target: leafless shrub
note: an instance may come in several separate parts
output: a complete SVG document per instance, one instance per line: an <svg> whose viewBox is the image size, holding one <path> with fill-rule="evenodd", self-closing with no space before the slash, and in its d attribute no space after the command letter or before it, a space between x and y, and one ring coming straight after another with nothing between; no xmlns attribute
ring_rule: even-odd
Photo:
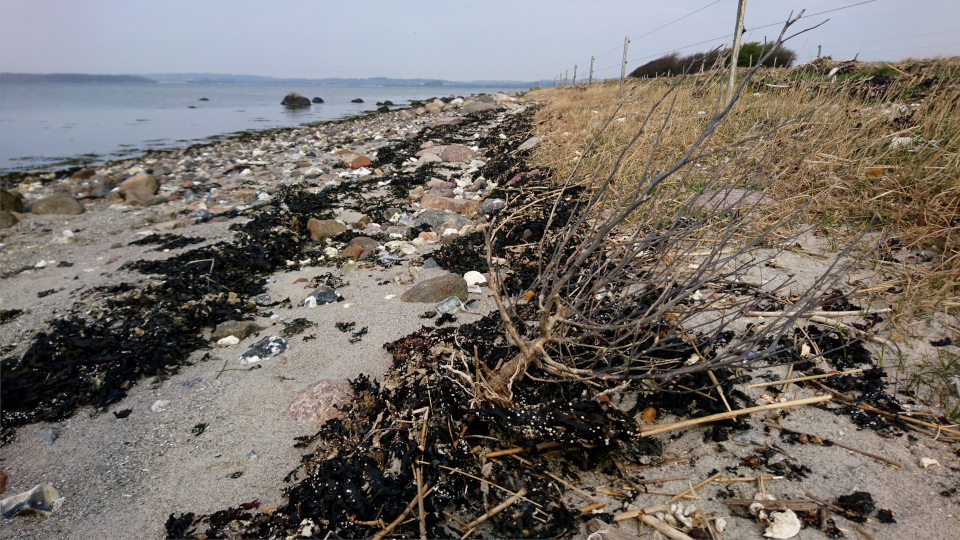
<svg viewBox="0 0 960 540"><path fill-rule="evenodd" d="M595 173L584 181L577 175L580 162L559 189L547 229L539 244L539 274L530 289L537 310L522 310L523 299L506 295L493 262L497 234L511 218L506 215L487 229L487 256L494 278L492 286L507 338L518 350L483 386L484 399L494 404L512 405L512 386L532 369L559 379L585 378L601 385L614 386L630 380L656 381L727 365L743 366L784 351L784 337L801 315L819 306L821 295L833 285L838 274L837 262L801 294L789 297L790 307L779 317L765 321L726 345L724 337L739 313L756 308L764 299L756 294L738 294L725 289L740 283L743 275L775 258L779 247L791 243L800 223L804 208L798 208L758 231L747 225L763 203L753 195L776 176L769 168L775 150L761 145L760 156L751 144L799 119L794 118L719 148L708 149L708 143L749 80L748 74L727 106L717 101L712 119L686 151L663 170L653 169L661 135L670 127L676 93L683 77L653 105L631 140L623 147L608 174ZM625 156L640 137L652 137L656 140L641 176L633 185L614 181ZM699 162L735 149L737 157L717 169L692 197L683 192L688 182L665 182L673 177L689 178ZM765 295L785 294L792 283L788 277L779 282L762 284ZM785 34L799 17L789 19L768 55L786 41ZM573 211L559 213L561 203L573 198ZM518 315L535 311L536 317ZM615 111L607 125L618 116Z"/></svg>

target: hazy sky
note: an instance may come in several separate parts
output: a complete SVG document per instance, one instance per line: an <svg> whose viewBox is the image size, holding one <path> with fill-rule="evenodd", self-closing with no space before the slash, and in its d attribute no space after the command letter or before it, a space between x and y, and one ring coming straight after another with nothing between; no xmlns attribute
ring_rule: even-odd
<svg viewBox="0 0 960 540"><path fill-rule="evenodd" d="M591 55L596 56L595 77L618 77L624 36L631 36L628 71L654 57L680 49L681 53L699 52L730 41L735 21L737 0L510 0L378 1L237 0L0 0L0 71L40 73L224 73L314 78L343 77L443 78L451 80L506 79L529 80L548 79L578 64L581 78L589 68ZM824 26L796 38L787 46L798 52L801 62L813 58L820 43L824 54L839 59L883 60L960 54L960 0L877 0L809 19L808 26L830 18ZM805 9L810 14L859 3L864 0L747 0L745 23L748 41L761 41L779 34L779 26L759 27L784 21L791 10ZM659 27L702 8L697 13L645 36Z"/></svg>

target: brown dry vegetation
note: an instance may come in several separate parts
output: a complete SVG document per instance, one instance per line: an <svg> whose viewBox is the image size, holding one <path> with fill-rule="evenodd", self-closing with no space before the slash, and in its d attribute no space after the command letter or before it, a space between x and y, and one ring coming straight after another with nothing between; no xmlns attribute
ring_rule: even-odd
<svg viewBox="0 0 960 540"><path fill-rule="evenodd" d="M735 187L765 190L777 200L756 222L762 224L807 204L807 221L821 223L820 233L830 237L860 232L875 218L873 227L911 246L931 248L940 255L930 264L898 276L909 285L921 284L920 299L943 298L955 293L960 273L960 156L960 57L883 66L879 76L858 75L856 66L826 60L797 68L759 71L706 147L712 150L786 122L784 129L703 160L673 178L678 200L693 195L711 178L734 178L738 169L763 162L763 176L744 181ZM611 170L615 160L654 104L674 84L679 84L670 118L660 135L658 121L627 152L615 177L621 186L635 184L644 174L652 151L651 172L676 160L701 133L720 106L721 75L708 73L685 78L629 79L620 93L617 81L542 90L535 94L547 104L538 114L538 134L545 139L532 156L535 164L554 168L558 179L568 178L583 157L575 176L589 177L597 170L601 177ZM667 120L669 107L663 106L653 113L653 120ZM837 65L841 82L825 75ZM876 63L865 67L877 73Z"/></svg>

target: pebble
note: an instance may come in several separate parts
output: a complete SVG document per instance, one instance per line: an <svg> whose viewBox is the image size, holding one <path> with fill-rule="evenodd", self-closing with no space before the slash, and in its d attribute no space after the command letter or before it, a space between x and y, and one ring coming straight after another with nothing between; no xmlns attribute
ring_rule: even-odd
<svg viewBox="0 0 960 540"><path fill-rule="evenodd" d="M287 349L288 345L287 341L280 337L271 335L263 338L251 346L240 358L240 365L248 365L258 363L266 359L279 355Z"/></svg>
<svg viewBox="0 0 960 540"><path fill-rule="evenodd" d="M327 286L320 286L305 298L302 303L305 307L312 308L316 307L320 305L324 305L342 300L342 296L332 288Z"/></svg>

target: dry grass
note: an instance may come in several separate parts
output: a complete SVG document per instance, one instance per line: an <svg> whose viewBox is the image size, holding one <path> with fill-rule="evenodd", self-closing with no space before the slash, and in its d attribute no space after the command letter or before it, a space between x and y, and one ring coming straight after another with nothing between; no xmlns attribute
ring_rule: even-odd
<svg viewBox="0 0 960 540"><path fill-rule="evenodd" d="M790 124L775 133L700 161L676 178L679 199L693 194L713 176L735 178L736 170L767 159L764 176L751 179L736 187L765 190L777 200L766 214L772 219L805 203L811 220L822 222L824 234L861 231L876 215L875 227L902 240L905 245L930 247L939 254L931 270L936 271L940 290L951 291L960 275L960 176L958 172L960 141L960 85L954 77L903 76L886 86L866 86L861 79L832 82L807 71L765 70L746 90L707 148L719 148L747 135L761 134L783 121ZM555 178L566 178L583 156L577 176L604 175L654 104L677 78L632 81L625 100L614 82L540 91L536 94L547 103L539 113L538 125L545 142L534 151L533 162L555 168ZM648 158L658 144L650 169L675 161L702 131L717 110L720 78L707 74L687 78L676 93L671 121L660 134L656 127L641 136L624 157L616 181L632 185L644 177ZM955 72L960 59L949 59L938 62L917 63L929 73ZM594 136L622 102L619 113L594 143ZM652 119L666 119L668 107L660 107ZM790 89L768 86L764 81L790 85Z"/></svg>
<svg viewBox="0 0 960 540"><path fill-rule="evenodd" d="M909 322L939 310L960 291L960 57L889 64L866 66L876 74L898 76L871 80L847 66L838 77L827 77L829 65L759 71L706 147L714 150L749 135L760 134L785 121L790 124L775 133L698 161L662 187L676 205L716 181L741 177L736 187L763 190L776 201L756 216L755 225L761 229L806 204L806 221L820 224L817 231L839 245L869 225L928 258L878 263L879 276L891 287L880 287L861 300L895 305L893 335L917 337ZM538 135L544 138L531 157L535 165L553 167L555 178L605 176L654 104L679 78L632 80L620 94L616 82L541 90L534 94L546 103L537 116ZM655 120L669 119L661 133L657 122L623 155L616 177L619 187L635 185L650 173L675 161L703 130L720 106L721 80L719 74L696 74L681 82L674 100L652 113ZM745 181L739 173L751 167L763 173Z"/></svg>

